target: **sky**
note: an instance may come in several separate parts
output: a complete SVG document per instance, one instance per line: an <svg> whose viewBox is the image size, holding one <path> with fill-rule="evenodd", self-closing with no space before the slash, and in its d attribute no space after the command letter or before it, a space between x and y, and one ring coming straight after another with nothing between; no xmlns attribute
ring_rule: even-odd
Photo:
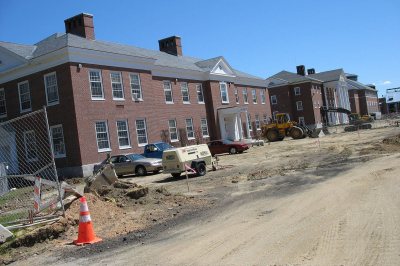
<svg viewBox="0 0 400 266"><path fill-rule="evenodd" d="M357 74L359 81L365 84L375 84L380 97L385 94L386 88L400 87L400 0L346 0L300 0L274 1L202 0L134 1L122 0L106 1L72 0L66 1L44 0L27 1L17 0L0 0L0 41L5 41L24 44L33 44L57 32L65 32L63 20L83 12L93 14L96 39L131 45L151 49L158 50L158 40L175 34L182 38L183 55L206 59L223 55L232 67L260 77L266 78L282 70L296 72L296 65L304 65L308 68L315 68L317 72L341 68L347 73Z"/></svg>

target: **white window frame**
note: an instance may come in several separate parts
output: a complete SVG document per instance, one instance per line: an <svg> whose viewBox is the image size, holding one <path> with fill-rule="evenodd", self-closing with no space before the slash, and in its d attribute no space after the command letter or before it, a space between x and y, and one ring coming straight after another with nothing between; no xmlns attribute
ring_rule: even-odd
<svg viewBox="0 0 400 266"><path fill-rule="evenodd" d="M239 93L238 88L235 87L234 91L236 104L239 104Z"/></svg>
<svg viewBox="0 0 400 266"><path fill-rule="evenodd" d="M61 124L56 125L50 126L51 140L53 149L54 157L57 158L62 158L66 157L65 139L64 137L63 128ZM57 153L56 155L56 151L54 143L54 134L53 130L58 128L61 128L61 133L62 135L60 139L62 139L63 151L65 153Z"/></svg>
<svg viewBox="0 0 400 266"><path fill-rule="evenodd" d="M303 105L302 101L296 101L297 112L298 111L302 111L303 109Z"/></svg>
<svg viewBox="0 0 400 266"><path fill-rule="evenodd" d="M261 104L265 104L266 103L266 99L265 92L267 92L263 89L260 90Z"/></svg>
<svg viewBox="0 0 400 266"><path fill-rule="evenodd" d="M204 94L202 84L196 84L196 88L198 103L200 104L204 104L205 102L204 98ZM202 102L199 97L201 94Z"/></svg>
<svg viewBox="0 0 400 266"><path fill-rule="evenodd" d="M263 122L266 124L268 124L268 114L263 114Z"/></svg>
<svg viewBox="0 0 400 266"><path fill-rule="evenodd" d="M257 94L256 89L252 89L252 98L253 104L257 104Z"/></svg>
<svg viewBox="0 0 400 266"><path fill-rule="evenodd" d="M276 105L278 103L277 100L277 96L275 95L271 95L271 105Z"/></svg>
<svg viewBox="0 0 400 266"><path fill-rule="evenodd" d="M110 141L109 130L107 120L97 120L99 121L95 121L95 127L96 141L98 149L98 152L106 152L111 151L111 145ZM99 145L99 141L98 134L106 133L107 134L107 138L108 148L100 148ZM106 132L98 132L96 127L97 123L104 123ZM102 141L104 141L103 139Z"/></svg>
<svg viewBox="0 0 400 266"><path fill-rule="evenodd" d="M111 85L112 93L113 100L117 101L121 101L125 100L124 89L122 75L122 73L117 71L111 71L110 74L110 81ZM119 92L120 89L121 93L122 91L122 97L115 97L114 92ZM112 75L117 75L119 76L119 80L118 82L114 81L113 80ZM118 85L122 86L118 89L118 91L115 90L113 85L115 84Z"/></svg>
<svg viewBox="0 0 400 266"><path fill-rule="evenodd" d="M209 137L208 125L207 120L206 118L201 118L201 126L202 134L203 138ZM206 132L206 134L203 133Z"/></svg>
<svg viewBox="0 0 400 266"><path fill-rule="evenodd" d="M298 118L298 122L300 125L305 125L305 121L303 116L299 117ZM303 121L303 124L302 123Z"/></svg>
<svg viewBox="0 0 400 266"><path fill-rule="evenodd" d="M261 130L260 121L258 113L256 116L255 114L255 120L256 130Z"/></svg>
<svg viewBox="0 0 400 266"><path fill-rule="evenodd" d="M298 96L296 95L301 95L301 88L299 87L295 87L294 90L295 95Z"/></svg>
<svg viewBox="0 0 400 266"><path fill-rule="evenodd" d="M18 85L19 100L20 106L20 113L24 113L27 112L32 111L32 107L31 94L29 83L28 81L22 81L24 82L19 82ZM22 109L22 105L21 96L22 96L21 91L21 85L25 85L23 84L27 84L28 92L23 94L27 94L29 95L29 99L30 107L26 109Z"/></svg>
<svg viewBox="0 0 400 266"><path fill-rule="evenodd" d="M1 103L4 107L5 112L4 113L0 113L0 118L8 117L7 116L7 110L6 99L5 90L4 88L0 88L0 94L1 92L4 98L2 99L0 99L0 105Z"/></svg>
<svg viewBox="0 0 400 266"><path fill-rule="evenodd" d="M186 82L181 82L180 85L181 90L182 100L184 104L190 104L190 97L188 83ZM185 99L186 98L188 99Z"/></svg>
<svg viewBox="0 0 400 266"><path fill-rule="evenodd" d="M136 119L135 121L136 133L138 146L141 147L147 145L148 143L147 126L146 119L142 118L144 119ZM144 127L143 129L139 129L138 127L138 123L139 121L143 121ZM146 142L141 143L139 140L139 137L145 137L146 138ZM142 134L139 136L139 130L144 130L144 135Z"/></svg>
<svg viewBox="0 0 400 266"><path fill-rule="evenodd" d="M59 104L59 96L58 85L56 72L52 72L45 75L44 76L45 91L46 97L47 106L51 106ZM57 95L57 99L51 102L49 102L49 86L46 78L50 76L54 76L55 78L55 91Z"/></svg>
<svg viewBox="0 0 400 266"><path fill-rule="evenodd" d="M177 127L176 119L170 119L169 121L168 119L168 124L170 139L171 142L175 142L179 141L179 135ZM172 128L170 122L173 121L174 126ZM176 134L176 138L172 138L172 134Z"/></svg>
<svg viewBox="0 0 400 266"><path fill-rule="evenodd" d="M102 71L97 69L89 69L88 73L89 77L89 81L90 89L91 99L95 101L100 101L105 100L104 89L104 88L102 80ZM101 87L102 96L100 97L98 96L94 97L93 94L92 86L92 82L97 82L99 82ZM93 81L91 80L91 76L90 73L92 72L98 72L100 80L98 81Z"/></svg>
<svg viewBox="0 0 400 266"><path fill-rule="evenodd" d="M228 87L227 83L225 82L220 82L220 92L221 102L224 103L229 103ZM223 85L225 88L226 96L226 100L223 99Z"/></svg>
<svg viewBox="0 0 400 266"><path fill-rule="evenodd" d="M143 101L143 93L142 89L140 76L139 73L129 73L130 83L131 92L131 96L133 101ZM132 76L136 76L137 78L138 84L137 84L134 82L133 81ZM139 92L139 96L135 98L134 95L134 94L138 94L133 90L138 90ZM133 86L137 86L140 88L133 88Z"/></svg>
<svg viewBox="0 0 400 266"><path fill-rule="evenodd" d="M24 143L25 151L25 158L27 162L34 162L38 161L38 155L37 146L36 135L34 130L31 130L23 132ZM29 158L28 155L27 135L33 133L34 140L34 144L29 146L30 147L32 146L34 149L35 157L33 158Z"/></svg>
<svg viewBox="0 0 400 266"><path fill-rule="evenodd" d="M190 140L195 139L194 131L193 120L192 118L187 118L185 119L186 131L187 139ZM191 125L188 125L188 121L190 121ZM190 132L192 136L189 136L189 134ZM191 128L191 130L188 129Z"/></svg>
<svg viewBox="0 0 400 266"><path fill-rule="evenodd" d="M164 98L166 103L168 104L172 104L174 103L173 96L172 86L171 81L166 80L164 81L163 82ZM171 101L169 101L168 102L166 93L169 92L170 92L171 97ZM166 88L166 85L170 86L168 87L170 88Z"/></svg>
<svg viewBox="0 0 400 266"><path fill-rule="evenodd" d="M131 148L130 134L128 120L126 119L121 119L116 121L116 126L117 134L119 149L127 149ZM125 123L126 129L124 130L120 130L118 124L121 122ZM120 140L120 139L124 139L127 138L128 142L128 145L121 145ZM126 132L126 137L121 137L120 136L120 132Z"/></svg>
<svg viewBox="0 0 400 266"><path fill-rule="evenodd" d="M243 98L244 102L244 104L248 104L248 93L247 88L243 88L242 91Z"/></svg>

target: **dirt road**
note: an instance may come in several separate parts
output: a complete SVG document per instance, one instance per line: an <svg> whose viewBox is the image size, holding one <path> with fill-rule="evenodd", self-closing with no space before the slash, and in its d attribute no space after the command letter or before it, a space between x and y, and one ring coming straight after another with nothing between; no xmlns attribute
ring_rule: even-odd
<svg viewBox="0 0 400 266"><path fill-rule="evenodd" d="M320 151L314 140L307 139L268 146L242 155L221 157L221 161L228 160L234 166L221 172L209 173L206 178L189 180L193 194L207 191L208 197L216 199L217 204L208 210L178 221L173 225L146 239L113 245L99 253L89 247L81 258L76 253L61 260L56 256L40 256L19 263L67 265L98 264L103 265L400 265L400 146L383 146L382 139L387 136L400 133L398 129L383 129L363 133L360 137L357 133L342 135L333 135L322 138ZM184 179L165 184L162 177L153 177L154 185L167 184L168 189L184 192L186 188Z"/></svg>

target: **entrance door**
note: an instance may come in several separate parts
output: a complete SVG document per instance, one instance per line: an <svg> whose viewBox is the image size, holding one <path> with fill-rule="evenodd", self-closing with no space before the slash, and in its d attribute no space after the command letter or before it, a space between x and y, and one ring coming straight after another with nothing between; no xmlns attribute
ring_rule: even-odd
<svg viewBox="0 0 400 266"><path fill-rule="evenodd" d="M1 128L0 129L0 162L4 162L7 167L8 165L7 174L17 174L19 170L19 166L18 161L16 145L15 134L14 132L8 132Z"/></svg>

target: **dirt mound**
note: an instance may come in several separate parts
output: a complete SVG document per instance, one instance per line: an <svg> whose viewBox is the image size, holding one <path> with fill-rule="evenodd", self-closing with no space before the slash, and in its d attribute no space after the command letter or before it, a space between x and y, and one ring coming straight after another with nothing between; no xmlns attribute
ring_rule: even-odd
<svg viewBox="0 0 400 266"><path fill-rule="evenodd" d="M400 145L400 135L395 135L397 136L394 136L383 139L383 143L386 144L396 145Z"/></svg>

